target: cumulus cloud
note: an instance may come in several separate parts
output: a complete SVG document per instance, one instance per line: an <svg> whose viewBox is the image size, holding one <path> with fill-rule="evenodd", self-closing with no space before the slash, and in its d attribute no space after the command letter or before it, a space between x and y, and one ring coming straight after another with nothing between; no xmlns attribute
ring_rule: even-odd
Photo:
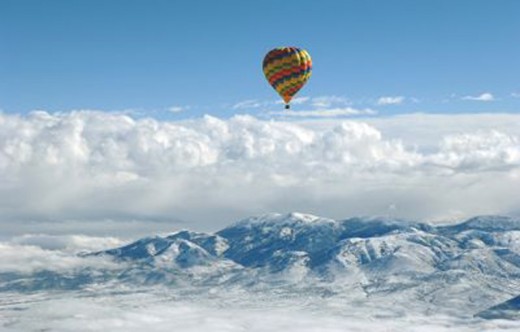
<svg viewBox="0 0 520 332"><path fill-rule="evenodd" d="M518 136L520 115L514 113L508 114L491 113L487 114L483 113L478 114L466 113L433 114L429 113L412 113L410 114L401 114L388 117L372 117L363 119L363 121L373 126L379 130L387 140L392 139L398 139L410 145L415 145L425 152L432 152L438 150L440 142L446 137L463 133L488 133L493 131L497 131L513 137ZM319 121L322 123L326 121ZM334 124L327 124L330 126Z"/></svg>
<svg viewBox="0 0 520 332"><path fill-rule="evenodd" d="M475 169L482 170L498 170L502 168L516 168L520 166L520 144L518 137L507 135L498 131L494 130L490 132L467 134L462 134L445 137L441 143L439 152L430 158L436 165L441 165L462 171Z"/></svg>
<svg viewBox="0 0 520 332"><path fill-rule="evenodd" d="M335 218L359 215L386 214L391 203L397 207L391 214L402 217L426 219L469 216L484 213L506 213L515 207L520 185L520 169L518 135L520 121L494 122L489 118L472 116L452 127L453 118L438 118L421 115L407 118L367 119L360 121L343 120L288 122L271 120L264 121L248 116L235 116L226 120L208 116L197 119L180 121L160 121L148 118L136 120L126 115L82 111L54 114L38 111L25 116L0 114L0 230L23 229L26 233L29 225L46 223L60 232L60 220L76 220L76 225L95 220L113 220L105 226L117 230L117 220L161 220L174 226L202 230L215 230L246 216L268 212L302 211ZM103 221L90 227L104 234ZM489 129L489 123L508 124ZM428 138L423 147L422 133ZM442 134L434 136L441 129Z"/></svg>
<svg viewBox="0 0 520 332"><path fill-rule="evenodd" d="M405 97L401 96L382 96L384 97L380 97L377 101L377 105L385 106L386 105L398 105L403 103L405 99Z"/></svg>
<svg viewBox="0 0 520 332"><path fill-rule="evenodd" d="M485 92L481 94L476 96L470 96L470 95L462 97L462 100L481 101L486 102L494 101L495 99L495 98L492 93L487 92Z"/></svg>

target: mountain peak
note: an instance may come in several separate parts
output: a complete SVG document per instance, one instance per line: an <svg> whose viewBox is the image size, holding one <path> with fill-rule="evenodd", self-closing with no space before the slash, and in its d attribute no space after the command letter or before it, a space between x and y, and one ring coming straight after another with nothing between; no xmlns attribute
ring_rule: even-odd
<svg viewBox="0 0 520 332"><path fill-rule="evenodd" d="M304 220L305 221L312 222L318 219L322 219L321 218L315 215L302 213L298 212L292 212L288 214L288 218Z"/></svg>
<svg viewBox="0 0 520 332"><path fill-rule="evenodd" d="M291 212L286 214L276 213L270 213L243 219L226 228L243 227L250 227L264 225L270 225L274 226L276 225L303 224L307 224L336 223L335 220L298 212Z"/></svg>

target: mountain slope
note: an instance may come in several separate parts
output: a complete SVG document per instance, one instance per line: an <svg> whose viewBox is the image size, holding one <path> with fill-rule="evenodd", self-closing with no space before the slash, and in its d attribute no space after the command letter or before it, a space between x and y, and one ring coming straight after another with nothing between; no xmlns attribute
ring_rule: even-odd
<svg viewBox="0 0 520 332"><path fill-rule="evenodd" d="M475 316L481 317L487 319L511 319L520 320L520 295L514 298L492 307L481 312Z"/></svg>

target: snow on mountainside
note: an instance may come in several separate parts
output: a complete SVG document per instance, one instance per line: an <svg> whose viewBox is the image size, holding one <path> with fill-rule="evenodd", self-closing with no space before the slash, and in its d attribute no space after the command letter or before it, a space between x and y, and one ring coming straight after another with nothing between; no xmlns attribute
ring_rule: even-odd
<svg viewBox="0 0 520 332"><path fill-rule="evenodd" d="M440 229L453 232L458 232L466 230L477 230L489 232L514 231L520 231L520 224L519 219L502 216L479 216L470 219L460 224L442 227L439 227Z"/></svg>
<svg viewBox="0 0 520 332"><path fill-rule="evenodd" d="M520 320L520 295L514 298L492 307L481 312L476 315L476 316L488 319L513 319Z"/></svg>
<svg viewBox="0 0 520 332"><path fill-rule="evenodd" d="M84 256L107 258L118 264L119 269L87 269L65 274L54 271L40 271L31 276L12 273L0 273L0 290L69 289L116 283L131 285L145 285L154 284L203 289L238 287L248 291L285 288L289 292L317 294L321 296L342 296L369 301L393 301L412 308L419 300L425 309L447 311L463 308L465 312L472 315L516 295L520 286L520 220L506 217L490 216L477 217L456 225L442 226L385 218L352 218L344 220L335 220L297 213L285 214L271 214L245 219L213 234L181 231L165 236L148 237L118 248L92 253Z"/></svg>

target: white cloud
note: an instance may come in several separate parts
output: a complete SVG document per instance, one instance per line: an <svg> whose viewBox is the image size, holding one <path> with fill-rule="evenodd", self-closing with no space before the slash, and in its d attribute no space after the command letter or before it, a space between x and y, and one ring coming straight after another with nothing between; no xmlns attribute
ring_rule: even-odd
<svg viewBox="0 0 520 332"><path fill-rule="evenodd" d="M313 108L321 110L326 109L344 109L352 105L352 101L345 97L332 95L327 95L323 96L319 96L311 97L307 96L295 97L290 102L291 105L308 105ZM242 109L265 108L286 103L279 98L274 101L270 101L254 99L249 99L233 104L232 109L238 110Z"/></svg>
<svg viewBox="0 0 520 332"><path fill-rule="evenodd" d="M19 236L15 236L0 243L0 274L13 272L25 274L30 274L41 271L51 271L59 273L70 272L80 269L89 268L94 268L100 270L121 268L122 266L117 264L106 257L86 256L78 255L81 253L110 249L124 244L123 240L112 237L101 237L81 235L58 235L36 234L26 234Z"/></svg>
<svg viewBox="0 0 520 332"><path fill-rule="evenodd" d="M465 113L431 114L432 113L413 113L409 114L403 114L386 117L370 117L362 120L365 122L377 128L381 131L383 135L387 140L394 139L398 139L411 145L419 146L423 152L432 152L437 150L444 137L451 136L455 134L466 133L500 131L510 136L514 136L518 135L520 115L516 114L484 113L479 114Z"/></svg>
<svg viewBox="0 0 520 332"><path fill-rule="evenodd" d="M290 103L293 105L305 104L306 103L312 99L309 97L296 97L292 99ZM286 103L282 100L278 100L274 103L277 104L283 104Z"/></svg>
<svg viewBox="0 0 520 332"><path fill-rule="evenodd" d="M486 170L488 169L493 170L520 166L520 143L518 137L508 135L494 130L490 132L486 132L467 134L460 134L445 137L441 143L438 154L432 156L432 160L439 166L444 166L461 170L477 169Z"/></svg>
<svg viewBox="0 0 520 332"><path fill-rule="evenodd" d="M168 108L168 111L172 113L178 113L186 111L189 107L185 106L172 106Z"/></svg>
<svg viewBox="0 0 520 332"><path fill-rule="evenodd" d="M351 104L350 100L344 97L331 95L333 96L323 96L309 97L305 96L301 97L296 97L291 100L290 104L295 105L308 104L313 107L319 109L335 108L347 106ZM279 104L284 104L283 100L278 100L274 103Z"/></svg>
<svg viewBox="0 0 520 332"><path fill-rule="evenodd" d="M516 92L512 92L514 93L511 93L511 96L514 98L520 98L520 93Z"/></svg>
<svg viewBox="0 0 520 332"><path fill-rule="evenodd" d="M277 116L288 117L339 117L343 116L364 115L373 115L377 113L377 112L371 109L356 109L349 107L345 108L338 108L324 109L295 111L291 110L287 110L278 112L271 112L268 114Z"/></svg>
<svg viewBox="0 0 520 332"><path fill-rule="evenodd" d="M477 96L466 96L462 97L462 100L481 101L486 102L494 101L495 100L494 95L488 92L485 92Z"/></svg>
<svg viewBox="0 0 520 332"><path fill-rule="evenodd" d="M291 100L291 104L302 104L307 103L310 99L310 97L296 97Z"/></svg>
<svg viewBox="0 0 520 332"><path fill-rule="evenodd" d="M111 237L97 237L82 235L59 235L37 234L25 234L23 235L14 237L9 242L16 245L23 246L33 246L38 247L44 250L58 250L71 253L99 251L100 250L113 248L123 244L123 241L117 238Z"/></svg>
<svg viewBox="0 0 520 332"><path fill-rule="evenodd" d="M311 105L314 107L322 109L327 108L329 108L335 106L342 106L349 105L351 104L349 100L347 98L338 96L319 96L317 97L313 97L310 101Z"/></svg>
<svg viewBox="0 0 520 332"><path fill-rule="evenodd" d="M246 216L268 212L302 211L340 219L354 215L387 214L389 204L399 205L398 217L428 219L457 215L461 217L485 213L507 213L516 208L520 176L519 143L520 115L415 115L384 118L368 117L362 121L303 119L299 122L263 121L247 116L236 116L226 120L208 116L199 119L179 121L136 120L126 115L79 111L52 115L42 111L23 116L0 114L0 233L31 230L75 233L75 227L87 230L89 234L106 234L107 229L118 230L117 221L140 220L139 225L129 227L143 233L147 220L161 220L161 229L180 226L192 229L214 230ZM63 224L59 220L77 220ZM150 223L150 227L158 227L158 223ZM91 222L108 219L112 222Z"/></svg>
<svg viewBox="0 0 520 332"><path fill-rule="evenodd" d="M382 96L384 97L380 97L377 101L377 105L382 105L380 106L389 105L398 105L403 103L405 99L405 97L401 96Z"/></svg>
<svg viewBox="0 0 520 332"><path fill-rule="evenodd" d="M80 248L80 242L70 240L69 237L74 237L74 234L81 234L90 238L96 238L100 236L107 241L117 234L118 239L126 240L148 236L153 229L153 233L161 233L165 234L182 229L191 228L191 226L184 221L171 215L156 215L152 218L148 216L140 216L128 214L124 221L124 228L121 223L122 214L117 219L99 218L80 218L79 213L76 218L56 219L40 215L38 216L26 217L22 220L10 221L5 218L0 218L0 241L6 241L10 239L16 239L12 243L37 245L45 249L52 249L51 239L56 239L56 243L53 248L64 248L64 246L71 249ZM103 246L103 241L92 243L92 247L97 246ZM49 243L49 246L45 246L44 243ZM29 236L29 240L24 238ZM45 242L47 238L49 241Z"/></svg>
<svg viewBox="0 0 520 332"><path fill-rule="evenodd" d="M85 268L108 269L113 269L121 267L107 258L93 256L83 257L58 250L48 250L37 246L27 245L22 245L0 242L0 273L5 273L12 272L28 274L44 270L58 272L65 272Z"/></svg>
<svg viewBox="0 0 520 332"><path fill-rule="evenodd" d="M235 103L232 107L232 109L236 110L241 109L246 109L257 108L262 107L265 103L262 102L255 99L249 99L251 100L246 100Z"/></svg>

